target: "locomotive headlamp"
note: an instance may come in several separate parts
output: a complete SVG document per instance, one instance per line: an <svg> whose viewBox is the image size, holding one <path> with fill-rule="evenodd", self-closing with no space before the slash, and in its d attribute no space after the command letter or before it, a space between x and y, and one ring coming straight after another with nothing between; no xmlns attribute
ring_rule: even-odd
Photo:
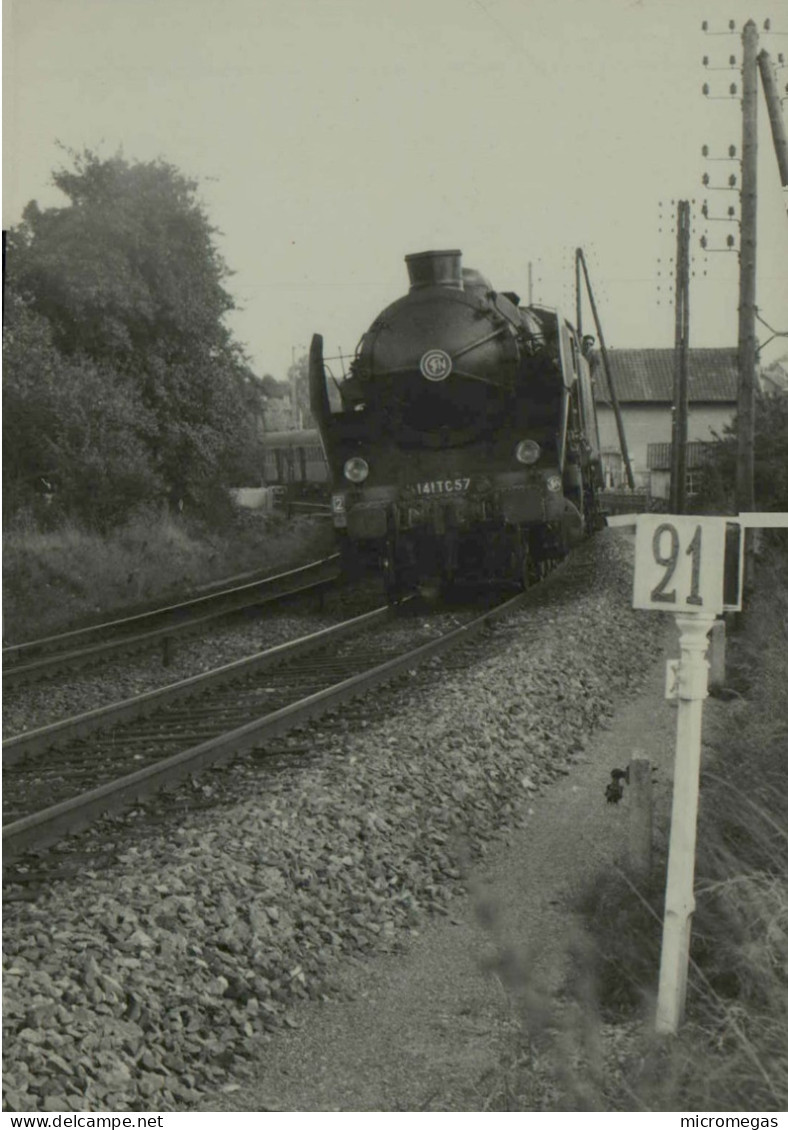
<svg viewBox="0 0 788 1130"><path fill-rule="evenodd" d="M369 473L369 467L366 461L360 457L352 457L344 463L343 473L346 479L353 483L361 483L365 481Z"/></svg>
<svg viewBox="0 0 788 1130"><path fill-rule="evenodd" d="M526 439L517 444L515 451L515 457L520 464L533 465L539 458L541 454L541 449L538 443L531 439Z"/></svg>

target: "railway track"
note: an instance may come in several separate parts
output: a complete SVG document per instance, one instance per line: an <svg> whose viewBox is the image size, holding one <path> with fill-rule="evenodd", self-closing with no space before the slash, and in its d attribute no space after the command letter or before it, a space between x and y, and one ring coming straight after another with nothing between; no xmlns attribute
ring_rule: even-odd
<svg viewBox="0 0 788 1130"><path fill-rule="evenodd" d="M335 582L340 575L338 554L334 554L301 567L274 575L216 589L183 602L84 628L3 648L3 681L7 687L86 667L118 654L131 654L158 646L162 647L163 661L167 661L169 648L175 640L200 629L218 618L310 591L316 591Z"/></svg>
<svg viewBox="0 0 788 1130"><path fill-rule="evenodd" d="M7 863L26 851L45 847L83 828L101 816L115 812L180 781L208 765L225 761L317 716L485 630L495 620L518 608L530 594L522 593L456 627L437 631L433 617L418 621L409 615L410 603L393 610L389 605L212 671L126 701L12 738L3 743L4 788L3 851Z"/></svg>

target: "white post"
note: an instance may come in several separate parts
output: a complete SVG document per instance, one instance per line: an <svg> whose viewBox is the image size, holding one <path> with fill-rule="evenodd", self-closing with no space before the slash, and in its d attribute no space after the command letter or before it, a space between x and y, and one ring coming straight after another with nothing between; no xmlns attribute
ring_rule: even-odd
<svg viewBox="0 0 788 1130"><path fill-rule="evenodd" d="M693 891L700 762L703 699L707 696L708 664L705 658L708 633L715 619L713 613L693 612L675 616L680 633L680 653L677 736L666 896L656 1021L656 1032L676 1034L683 1016L686 992L691 922L695 904Z"/></svg>

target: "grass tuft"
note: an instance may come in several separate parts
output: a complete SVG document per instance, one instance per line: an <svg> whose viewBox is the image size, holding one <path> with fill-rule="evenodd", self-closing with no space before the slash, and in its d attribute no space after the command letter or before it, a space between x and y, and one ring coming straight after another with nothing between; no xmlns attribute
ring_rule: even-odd
<svg viewBox="0 0 788 1130"><path fill-rule="evenodd" d="M3 601L5 642L16 642L96 621L117 612L128 612L184 595L186 591L234 574L259 569L261 573L294 566L333 551L333 533L328 523L301 517L290 522L256 512L241 512L220 528L210 528L161 511L145 511L134 516L127 524L105 535L67 522L52 530L42 529L32 521L17 521L5 530L3 542Z"/></svg>

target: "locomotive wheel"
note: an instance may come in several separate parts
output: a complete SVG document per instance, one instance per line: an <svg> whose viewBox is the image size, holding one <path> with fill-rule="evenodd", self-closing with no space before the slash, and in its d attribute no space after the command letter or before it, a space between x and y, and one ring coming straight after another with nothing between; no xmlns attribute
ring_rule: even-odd
<svg viewBox="0 0 788 1130"><path fill-rule="evenodd" d="M399 603L404 593L404 587L401 575L397 569L392 554L386 554L381 559L381 569L386 597L389 604L394 604Z"/></svg>
<svg viewBox="0 0 788 1130"><path fill-rule="evenodd" d="M395 582L387 582L385 585L386 600L389 605L398 605L402 600L404 593L402 585Z"/></svg>
<svg viewBox="0 0 788 1130"><path fill-rule="evenodd" d="M584 514L586 522L586 531L589 535L604 528L604 521L594 487L590 485L586 490L584 500Z"/></svg>
<svg viewBox="0 0 788 1130"><path fill-rule="evenodd" d="M439 590L441 600L449 602L456 598L457 592L457 580L455 570L442 570L440 578Z"/></svg>
<svg viewBox="0 0 788 1130"><path fill-rule="evenodd" d="M505 573L505 579L508 584L512 582L520 589L527 590L534 581L534 562L530 551L528 534L527 530L518 527L514 533L513 543L508 556L508 566Z"/></svg>
<svg viewBox="0 0 788 1130"><path fill-rule="evenodd" d="M341 568L344 576L350 580L359 580L365 572L365 564L359 552L358 546L350 541L346 535L338 539Z"/></svg>
<svg viewBox="0 0 788 1130"><path fill-rule="evenodd" d="M518 572L517 579L520 587L525 591L530 587L534 579L534 568L535 564L532 559L529 549L528 542L524 539L522 549L518 556Z"/></svg>

